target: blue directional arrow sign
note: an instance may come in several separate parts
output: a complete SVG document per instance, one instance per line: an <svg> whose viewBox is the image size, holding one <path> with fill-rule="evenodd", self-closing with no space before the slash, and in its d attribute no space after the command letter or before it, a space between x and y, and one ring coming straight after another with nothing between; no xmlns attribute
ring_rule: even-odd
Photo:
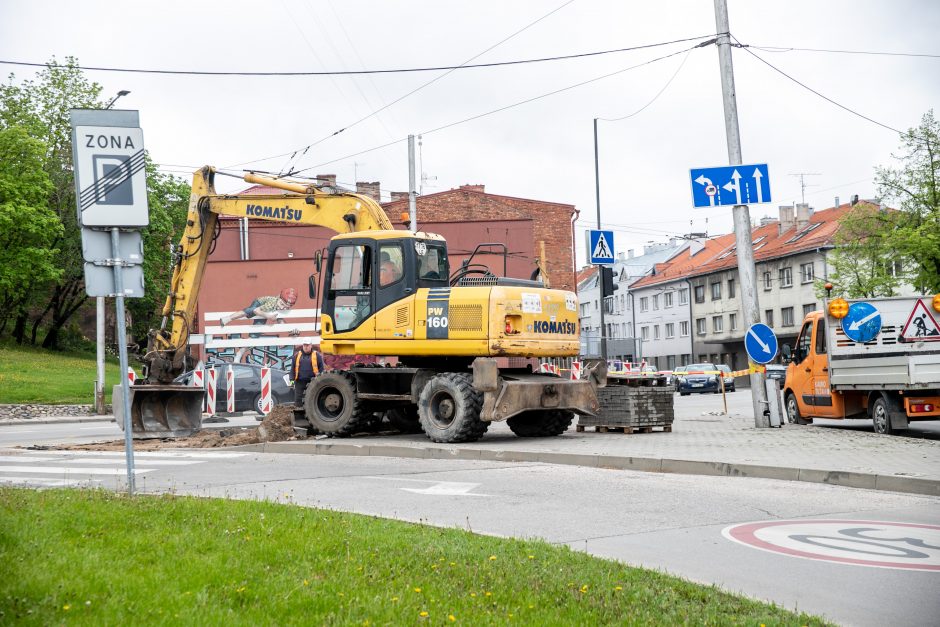
<svg viewBox="0 0 940 627"><path fill-rule="evenodd" d="M613 231L605 230L587 230L588 237L587 248L590 264L614 264L614 246Z"/></svg>
<svg viewBox="0 0 940 627"><path fill-rule="evenodd" d="M880 312L871 304L867 302L858 302L850 305L848 313L841 321L842 330L848 338L857 343L864 343L872 340L880 333L882 322Z"/></svg>
<svg viewBox="0 0 940 627"><path fill-rule="evenodd" d="M767 164L732 166L691 169L690 173L693 201L693 206L697 208L717 206L749 205L772 202Z"/></svg>
<svg viewBox="0 0 940 627"><path fill-rule="evenodd" d="M778 347L778 341L773 329L762 323L756 323L749 327L745 336L745 346L747 354L753 362L760 364L766 364L773 360L777 353Z"/></svg>

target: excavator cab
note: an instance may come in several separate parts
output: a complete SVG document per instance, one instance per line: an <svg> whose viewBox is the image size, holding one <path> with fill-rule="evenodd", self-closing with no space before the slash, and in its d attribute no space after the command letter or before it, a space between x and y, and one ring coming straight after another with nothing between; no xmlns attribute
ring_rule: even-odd
<svg viewBox="0 0 940 627"><path fill-rule="evenodd" d="M449 263L445 241L439 235L392 231L350 234L336 237L330 243L322 287L322 312L325 318L324 333L339 334L355 331L376 312L415 293L418 288L445 288L449 286Z"/></svg>

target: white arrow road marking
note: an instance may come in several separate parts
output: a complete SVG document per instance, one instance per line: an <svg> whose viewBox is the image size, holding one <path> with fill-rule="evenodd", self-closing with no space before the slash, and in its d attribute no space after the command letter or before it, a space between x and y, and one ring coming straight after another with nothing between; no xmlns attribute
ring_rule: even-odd
<svg viewBox="0 0 940 627"><path fill-rule="evenodd" d="M735 168L731 176L733 182L726 183L723 187L729 191L735 191L736 195L736 205L742 205L741 197L740 180L742 177Z"/></svg>
<svg viewBox="0 0 940 627"><path fill-rule="evenodd" d="M860 326L879 316L881 312L873 311L866 316L860 319L853 322L849 325L849 329L852 331L858 330Z"/></svg>
<svg viewBox="0 0 940 627"><path fill-rule="evenodd" d="M771 353L769 345L760 339L760 337L755 333L753 329L749 329L748 334L759 344L763 351L767 353Z"/></svg>
<svg viewBox="0 0 940 627"><path fill-rule="evenodd" d="M763 176L759 169L760 168L756 168L752 176L755 180L755 184L757 200L756 203L763 203L762 192L761 184Z"/></svg>
<svg viewBox="0 0 940 627"><path fill-rule="evenodd" d="M396 477L385 477L372 476L364 478L378 480L407 482L428 483L433 484L426 488L398 488L401 490L418 494L422 494L436 496L493 496L487 494L471 493L472 490L482 484L479 483L439 481L427 480L411 479Z"/></svg>

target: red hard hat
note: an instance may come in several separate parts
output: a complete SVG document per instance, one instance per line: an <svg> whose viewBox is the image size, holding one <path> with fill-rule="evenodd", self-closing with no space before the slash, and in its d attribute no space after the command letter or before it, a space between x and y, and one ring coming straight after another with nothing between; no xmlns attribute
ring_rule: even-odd
<svg viewBox="0 0 940 627"><path fill-rule="evenodd" d="M296 302L297 298L297 293L296 289L292 288L284 288L280 294L280 298L292 306Z"/></svg>

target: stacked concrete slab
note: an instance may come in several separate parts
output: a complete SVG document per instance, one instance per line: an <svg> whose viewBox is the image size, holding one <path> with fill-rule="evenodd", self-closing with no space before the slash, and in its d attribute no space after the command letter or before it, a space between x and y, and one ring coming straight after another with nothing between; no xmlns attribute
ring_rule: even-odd
<svg viewBox="0 0 940 627"><path fill-rule="evenodd" d="M645 430L650 427L671 427L675 416L673 403L674 393L672 387L660 386L637 386L616 382L609 382L608 386L597 391L600 405L599 416L580 416L578 427L620 427Z"/></svg>

